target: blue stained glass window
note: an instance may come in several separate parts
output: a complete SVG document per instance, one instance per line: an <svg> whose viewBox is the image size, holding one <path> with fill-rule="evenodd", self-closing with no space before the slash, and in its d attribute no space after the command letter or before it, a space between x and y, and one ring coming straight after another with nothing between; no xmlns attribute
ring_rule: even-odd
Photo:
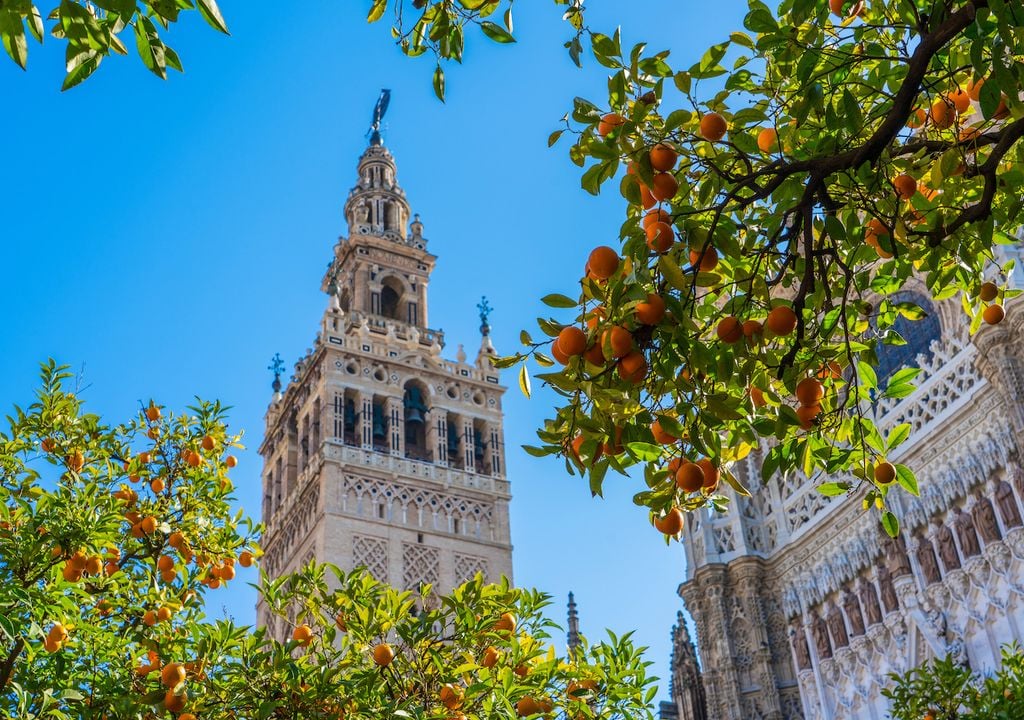
<svg viewBox="0 0 1024 720"><path fill-rule="evenodd" d="M930 342L941 337L941 327L937 312L929 299L915 292L900 292L891 297L892 302L911 302L922 308L927 315L919 320L911 320L900 314L892 328L907 341L905 345L891 345L879 344L876 348L878 363L876 370L880 386L884 387L886 379L903 366L917 367L917 355L922 354L927 357L931 355Z"/></svg>

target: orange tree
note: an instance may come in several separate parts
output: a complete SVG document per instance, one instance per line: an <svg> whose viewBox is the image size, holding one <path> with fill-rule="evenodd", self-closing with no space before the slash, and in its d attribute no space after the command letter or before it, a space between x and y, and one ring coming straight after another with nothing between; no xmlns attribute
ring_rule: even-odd
<svg viewBox="0 0 1024 720"><path fill-rule="evenodd" d="M774 11L759 0L750 0L743 27L681 68L671 66L669 52L623 47L619 31L605 35L586 26L580 0L560 0L574 32L566 47L578 64L585 45L609 73L606 99L577 99L549 143L568 135L585 191L618 190L626 213L618 236L580 254L580 284L542 299L556 315L538 320L542 340L523 332L524 351L497 363L507 367L520 363L520 386L530 394L529 359L546 369L537 376L563 398L530 454L565 456L568 470L585 473L596 495L607 472L641 464L648 489L635 497L666 536L679 533L685 512L709 505L724 509L721 481L746 494L729 467L758 447L764 448L763 474L798 471L831 478L818 486L827 495L858 493L892 535L899 523L885 501L895 487L918 494L913 469L889 462L887 455L910 435L906 423L883 435L865 409L878 397L900 398L912 392L916 369L905 368L884 379L873 370L885 346L906 343L894 327L898 316L918 321L926 312L901 292L912 282L937 301L960 296L969 328L1002 322L1012 262L1001 262L998 245L1013 243L1021 225L1024 46L1024 9L1006 0L783 0ZM497 41L512 41L511 1L392 2L372 1L370 21L394 8L394 33L405 53L461 61L463 33L475 26Z"/></svg>
<svg viewBox="0 0 1024 720"><path fill-rule="evenodd" d="M299 574L264 582L263 594L281 642L264 632L203 616L208 594L235 579L235 568L257 562L256 526L231 509L230 450L240 439L227 433L220 405L202 402L177 417L155 404L144 405L134 419L112 428L82 409L79 399L65 388L69 373L49 362L35 403L10 417L10 431L0 435L0 716L24 718L227 718L514 717L562 711L576 717L643 717L654 692L639 651L626 636L582 648L568 658L556 658L545 641L550 624L541 617L547 599L539 593L470 581L447 597L396 592L360 572L347 575L329 566L310 565Z"/></svg>

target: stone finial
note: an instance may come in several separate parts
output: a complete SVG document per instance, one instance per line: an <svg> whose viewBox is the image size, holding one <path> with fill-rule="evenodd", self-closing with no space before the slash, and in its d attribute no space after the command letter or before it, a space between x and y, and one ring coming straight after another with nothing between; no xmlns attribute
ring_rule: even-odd
<svg viewBox="0 0 1024 720"><path fill-rule="evenodd" d="M285 365L279 353L275 353L268 368L273 374L274 378L272 382L272 389L276 394L280 394L282 389L281 376L284 370Z"/></svg>
<svg viewBox="0 0 1024 720"><path fill-rule="evenodd" d="M567 649L571 652L579 648L581 644L579 632L579 621L576 602L575 602L573 593L569 591L568 598L568 618Z"/></svg>

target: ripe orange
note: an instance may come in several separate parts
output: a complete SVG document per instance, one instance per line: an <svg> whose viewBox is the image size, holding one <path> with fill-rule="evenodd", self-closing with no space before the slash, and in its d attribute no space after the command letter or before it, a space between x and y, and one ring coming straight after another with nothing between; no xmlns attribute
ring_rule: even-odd
<svg viewBox="0 0 1024 720"><path fill-rule="evenodd" d="M462 704L462 690L451 683L448 683L442 686L439 694L439 698L442 704L451 711L457 708Z"/></svg>
<svg viewBox="0 0 1024 720"><path fill-rule="evenodd" d="M170 608L166 606L161 606L156 613L156 617L158 622L165 622L171 618L172 612Z"/></svg>
<svg viewBox="0 0 1024 720"><path fill-rule="evenodd" d="M759 408L764 407L767 403L762 390L756 387L751 387L749 393L753 404L755 408Z"/></svg>
<svg viewBox="0 0 1024 720"><path fill-rule="evenodd" d="M797 317L792 308L784 305L780 305L772 309L768 314L766 321L766 325L769 331L778 336L786 336L793 332L797 323Z"/></svg>
<svg viewBox="0 0 1024 720"><path fill-rule="evenodd" d="M762 128L757 135L757 143L758 147L762 152L767 154L774 153L778 148L778 136L777 131L773 128Z"/></svg>
<svg viewBox="0 0 1024 720"><path fill-rule="evenodd" d="M196 720L196 716L191 713L183 713L179 715L177 720Z"/></svg>
<svg viewBox="0 0 1024 720"><path fill-rule="evenodd" d="M658 143L649 151L649 156L652 169L657 172L667 172L672 170L675 166L678 156L674 148L664 143Z"/></svg>
<svg viewBox="0 0 1024 720"><path fill-rule="evenodd" d="M156 529L156 521L154 517L148 516L139 523L140 529L143 533L148 534L153 534Z"/></svg>
<svg viewBox="0 0 1024 720"><path fill-rule="evenodd" d="M56 448L56 443L53 438L46 438L41 441L41 449L45 452L51 452Z"/></svg>
<svg viewBox="0 0 1024 720"><path fill-rule="evenodd" d="M236 574L235 568L231 565L226 565L221 568L219 576L221 580L229 581L235 578Z"/></svg>
<svg viewBox="0 0 1024 720"><path fill-rule="evenodd" d="M149 421L153 422L159 419L161 415L161 410L152 403L146 408L145 412L146 416Z"/></svg>
<svg viewBox="0 0 1024 720"><path fill-rule="evenodd" d="M514 672L517 676L521 678L525 678L529 675L530 669L529 665L525 664L520 664L514 668Z"/></svg>
<svg viewBox="0 0 1024 720"><path fill-rule="evenodd" d="M908 200L913 197L917 190L917 180L906 174L899 174L893 181L893 185L899 198L904 200Z"/></svg>
<svg viewBox="0 0 1024 720"><path fill-rule="evenodd" d="M581 329L573 326L567 326L562 329L559 334L557 340L558 346L562 353L568 356L575 356L582 355L586 348L587 342L587 336Z"/></svg>
<svg viewBox="0 0 1024 720"><path fill-rule="evenodd" d="M930 118L933 124L939 129L948 129L953 123L955 115L953 104L946 98L941 96L932 104L930 112Z"/></svg>
<svg viewBox="0 0 1024 720"><path fill-rule="evenodd" d="M307 624L303 624L296 627L293 631L292 636L292 640L303 646L308 646L313 637L313 632L311 627Z"/></svg>
<svg viewBox="0 0 1024 720"><path fill-rule="evenodd" d="M744 338L741 322L735 317L730 315L722 319L717 326L716 331L719 340L727 344L733 344L738 342Z"/></svg>
<svg viewBox="0 0 1024 720"><path fill-rule="evenodd" d="M1003 320L1005 316L1004 308L998 304L993 304L985 308L983 312L983 320L988 324L993 325L997 324Z"/></svg>
<svg viewBox="0 0 1024 720"><path fill-rule="evenodd" d="M728 126L726 120L718 113L712 112L704 115L700 121L700 133L707 141L716 142L722 139L728 131Z"/></svg>
<svg viewBox="0 0 1024 720"><path fill-rule="evenodd" d="M238 563L243 567L248 567L252 566L254 559L253 553L247 550L240 552L238 559Z"/></svg>
<svg viewBox="0 0 1024 720"><path fill-rule="evenodd" d="M168 544L173 548L178 549L182 547L185 543L185 538L181 532L176 531L171 533L168 540Z"/></svg>
<svg viewBox="0 0 1024 720"><path fill-rule="evenodd" d="M373 649L372 654L374 662L379 666L384 667L388 666L393 660L395 656L394 651L390 645L386 643L377 644Z"/></svg>
<svg viewBox="0 0 1024 720"><path fill-rule="evenodd" d="M642 225L645 229L655 222L662 222L671 226L672 222L671 215L665 210L661 208L657 208L646 213L643 218Z"/></svg>
<svg viewBox="0 0 1024 720"><path fill-rule="evenodd" d="M173 570L161 571L160 573L160 577L163 582L167 584L173 583L177 578L177 571Z"/></svg>
<svg viewBox="0 0 1024 720"><path fill-rule="evenodd" d="M651 196L658 201L668 201L675 197L679 188L678 180L671 173L663 172L655 175L652 180L652 186L650 189Z"/></svg>
<svg viewBox="0 0 1024 720"><path fill-rule="evenodd" d="M666 312L666 305L664 300L657 294L649 293L646 301L638 303L635 309L636 318L641 323L645 325L656 325L664 319Z"/></svg>
<svg viewBox="0 0 1024 720"><path fill-rule="evenodd" d="M103 564L102 559L98 556L90 556L86 562L84 571L90 575L99 575L102 571Z"/></svg>
<svg viewBox="0 0 1024 720"><path fill-rule="evenodd" d="M187 692L183 689L178 695L173 690L169 690L165 693L164 702L165 709L171 712L180 712L186 705L188 698Z"/></svg>
<svg viewBox="0 0 1024 720"><path fill-rule="evenodd" d="M813 378L805 378L797 384L795 394L800 404L804 406L809 406L818 405L824 394L824 388L821 382Z"/></svg>
<svg viewBox="0 0 1024 720"><path fill-rule="evenodd" d="M527 717L538 713L540 709L536 701L531 696L525 696L516 703L516 712L519 717Z"/></svg>
<svg viewBox="0 0 1024 720"><path fill-rule="evenodd" d="M641 199L641 204L644 209L651 209L656 205L658 201L654 196L649 188L644 183L640 182L639 184Z"/></svg>
<svg viewBox="0 0 1024 720"><path fill-rule="evenodd" d="M198 452L194 450L189 450L185 456L186 463L191 467L199 467L202 463L202 458Z"/></svg>
<svg viewBox="0 0 1024 720"><path fill-rule="evenodd" d="M662 222L656 222L646 227L645 233L647 238L647 244L650 249L657 253L662 254L668 251L672 246L674 242L674 234L670 225Z"/></svg>
<svg viewBox="0 0 1024 720"><path fill-rule="evenodd" d="M44 641L44 648L47 652L52 653L58 652L62 646L62 642L57 640L52 639L48 636Z"/></svg>
<svg viewBox="0 0 1024 720"><path fill-rule="evenodd" d="M678 440L677 438L662 428L660 420L656 419L651 424L650 428L656 443L664 445L672 444Z"/></svg>
<svg viewBox="0 0 1024 720"><path fill-rule="evenodd" d="M66 463L70 471L78 473L84 468L84 455L80 450L76 450L66 457Z"/></svg>
<svg viewBox="0 0 1024 720"><path fill-rule="evenodd" d="M654 525L657 530L663 534L675 537L681 532L683 528L684 518L682 510L677 507L673 507L665 516L654 519Z"/></svg>
<svg viewBox="0 0 1024 720"><path fill-rule="evenodd" d="M697 463L701 468L704 473L705 480L703 485L704 489L711 491L717 487L720 479L720 469L712 463L710 459L705 458L698 461Z"/></svg>
<svg viewBox="0 0 1024 720"><path fill-rule="evenodd" d="M216 445L216 440L212 436L206 435L202 438L201 445L202 448L207 451L211 451L215 449Z"/></svg>
<svg viewBox="0 0 1024 720"><path fill-rule="evenodd" d="M62 642L66 640L68 636L68 632L62 623L57 622L53 624L48 632L47 637L57 641Z"/></svg>
<svg viewBox="0 0 1024 720"><path fill-rule="evenodd" d="M690 249L689 258L691 266L698 266L699 270L703 272L710 272L718 265L718 254L714 247L709 246L705 248Z"/></svg>
<svg viewBox="0 0 1024 720"><path fill-rule="evenodd" d="M848 0L829 0L829 7L831 12L836 16L841 18L845 16L845 13L843 11L843 7Z"/></svg>
<svg viewBox="0 0 1024 720"><path fill-rule="evenodd" d="M104 572L107 576L111 576L115 574L119 569L119 565L113 561L109 561L104 567Z"/></svg>
<svg viewBox="0 0 1024 720"><path fill-rule="evenodd" d="M339 612L335 618L335 623L338 630L343 632L347 632L347 620L345 615L343 612Z"/></svg>
<svg viewBox="0 0 1024 720"><path fill-rule="evenodd" d="M632 350L633 344L632 334L625 328L621 326L613 326L602 333L602 345L610 348L612 358L622 358Z"/></svg>
<svg viewBox="0 0 1024 720"><path fill-rule="evenodd" d="M969 108L971 103L971 99L967 92L958 88L949 97L958 113L965 113Z"/></svg>
<svg viewBox="0 0 1024 720"><path fill-rule="evenodd" d="M607 246L599 246L592 251L588 259L588 263L591 275L600 280L605 280L611 277L619 268L620 259L616 251Z"/></svg>
<svg viewBox="0 0 1024 720"><path fill-rule="evenodd" d="M237 464L237 459L234 455L230 455L226 457L225 462L226 467L230 468L234 468Z"/></svg>
<svg viewBox="0 0 1024 720"><path fill-rule="evenodd" d="M157 623L157 616L156 612L152 610L149 610L144 613L142 620L144 625L151 627Z"/></svg>
<svg viewBox="0 0 1024 720"><path fill-rule="evenodd" d="M556 361L563 365L567 365L570 360L570 356L565 353L561 348L557 336L551 345L551 354Z"/></svg>
<svg viewBox="0 0 1024 720"><path fill-rule="evenodd" d="M641 352L636 351L632 351L620 359L617 369L619 376L624 380L633 384L639 384L646 378L648 371L648 366L646 360Z"/></svg>
<svg viewBox="0 0 1024 720"><path fill-rule="evenodd" d="M691 462L683 462L675 474L675 480L677 487L687 492L696 492L700 490L704 484L705 478L703 470L698 464Z"/></svg>
<svg viewBox="0 0 1024 720"><path fill-rule="evenodd" d="M186 671L184 665L176 662L165 664L161 671L161 683L168 688L175 688L186 680Z"/></svg>
<svg viewBox="0 0 1024 720"><path fill-rule="evenodd" d="M496 632L509 634L515 630L517 623L515 616L510 612L504 612L495 623L493 627Z"/></svg>
<svg viewBox="0 0 1024 720"><path fill-rule="evenodd" d="M796 409L796 413L801 423L801 427L806 430L814 426L814 421L821 413L821 406L816 404L814 405L801 405Z"/></svg>
<svg viewBox="0 0 1024 720"><path fill-rule="evenodd" d="M600 366L604 366L606 362L600 342L595 342L583 355L585 361L593 365Z"/></svg>
<svg viewBox="0 0 1024 720"><path fill-rule="evenodd" d="M157 493L161 493L165 488L164 481L160 478L155 478L151 481L150 485L152 492Z"/></svg>
<svg viewBox="0 0 1024 720"><path fill-rule="evenodd" d="M146 451L139 453L137 459L140 464L148 464L151 460L151 453Z"/></svg>
<svg viewBox="0 0 1024 720"><path fill-rule="evenodd" d="M986 303L995 300L998 294L998 288L996 284L991 282L984 282L979 289L979 298Z"/></svg>
<svg viewBox="0 0 1024 720"><path fill-rule="evenodd" d="M842 378L842 369L840 364L834 360L830 360L823 364L819 369L816 376L821 379L828 379L826 378L838 379Z"/></svg>
<svg viewBox="0 0 1024 720"><path fill-rule="evenodd" d="M607 136L610 132L624 124L626 118L616 113L609 113L602 116L598 124L598 133L603 137Z"/></svg>
<svg viewBox="0 0 1024 720"><path fill-rule="evenodd" d="M482 667L492 668L496 665L500 657L498 650L494 646L490 646L485 649L480 663Z"/></svg>
<svg viewBox="0 0 1024 720"><path fill-rule="evenodd" d="M973 79L968 82L966 91L970 99L976 101L980 99L980 92L985 82L985 78L980 78L975 81Z"/></svg>
<svg viewBox="0 0 1024 720"><path fill-rule="evenodd" d="M747 320L742 323L742 330L744 337L750 340L757 341L763 334L763 327L762 323L756 320Z"/></svg>
<svg viewBox="0 0 1024 720"><path fill-rule="evenodd" d="M875 465L873 472L874 479L877 483L885 485L894 481L897 475L895 466L888 462L882 462Z"/></svg>

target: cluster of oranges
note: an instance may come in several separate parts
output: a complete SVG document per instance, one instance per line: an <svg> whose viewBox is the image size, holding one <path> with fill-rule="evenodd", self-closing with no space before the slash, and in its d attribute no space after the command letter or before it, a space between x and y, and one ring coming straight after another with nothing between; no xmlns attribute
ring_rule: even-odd
<svg viewBox="0 0 1024 720"><path fill-rule="evenodd" d="M171 662L161 665L158 654L154 651L150 651L147 658L148 662L139 665L135 671L139 677L145 678L154 672L160 672L160 683L164 689L163 705L166 711L181 713L188 701L188 694L185 688L187 678L190 673L199 677L203 677L202 663L181 662ZM191 713L183 713L178 716L178 720L195 720L195 715Z"/></svg>
<svg viewBox="0 0 1024 720"><path fill-rule="evenodd" d="M78 550L65 561L62 571L63 578L69 582L79 582L85 575L98 576L103 572L103 559L97 555L87 555L83 550ZM64 555L62 548L54 548L53 552L54 556L59 557Z"/></svg>
<svg viewBox="0 0 1024 720"><path fill-rule="evenodd" d="M996 302L999 295L999 288L994 282L985 282L980 286L979 293L979 299L986 304L982 312L982 318L988 324L993 325L997 324L1003 320L1005 316L1005 311L1002 305Z"/></svg>
<svg viewBox="0 0 1024 720"><path fill-rule="evenodd" d="M64 625L58 622L53 624L48 632L44 642L44 647L47 652L53 653L59 651L68 638L68 632Z"/></svg>

